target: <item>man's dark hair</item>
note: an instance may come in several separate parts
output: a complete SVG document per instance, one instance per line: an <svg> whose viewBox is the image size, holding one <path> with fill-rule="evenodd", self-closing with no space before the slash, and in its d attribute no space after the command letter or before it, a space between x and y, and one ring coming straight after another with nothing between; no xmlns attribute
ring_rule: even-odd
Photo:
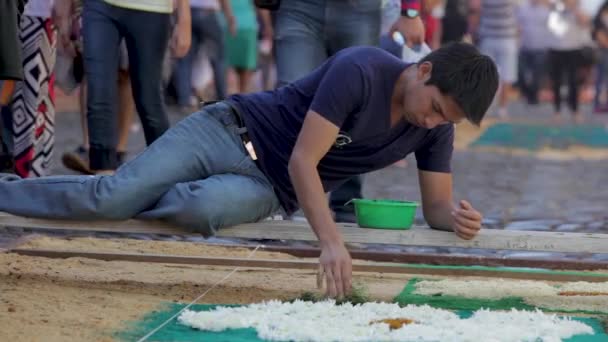
<svg viewBox="0 0 608 342"><path fill-rule="evenodd" d="M498 88L499 78L495 63L487 56L480 53L473 45L465 43L451 43L432 52L422 59L419 63L430 62L432 66L431 76L426 84L436 86L442 94L452 97L465 114L466 118L475 125L479 125L492 102Z"/></svg>

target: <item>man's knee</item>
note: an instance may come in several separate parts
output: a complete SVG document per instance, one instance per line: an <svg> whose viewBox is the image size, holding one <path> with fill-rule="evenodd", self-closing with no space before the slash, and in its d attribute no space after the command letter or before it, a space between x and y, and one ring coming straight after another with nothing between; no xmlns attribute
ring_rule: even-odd
<svg viewBox="0 0 608 342"><path fill-rule="evenodd" d="M203 204L194 202L195 201L186 203L180 208L181 210L175 212L174 214L167 218L167 221L173 224L201 234L206 237L214 235L217 230L221 228L221 219L220 221L218 212Z"/></svg>
<svg viewBox="0 0 608 342"><path fill-rule="evenodd" d="M199 193L192 187L197 187L197 184L180 184L166 193L161 200L161 206L168 209L164 218L168 222L195 232L201 233L205 236L212 236L220 227L221 220L218 219L221 215L213 203L213 199L208 200L201 197Z"/></svg>
<svg viewBox="0 0 608 342"><path fill-rule="evenodd" d="M96 190L90 201L81 201L81 203L90 203L87 208L90 216L98 219L117 220L126 220L134 217L135 215L149 204L142 202L141 196L138 195L137 192L127 188L118 186L114 181L113 176L103 176L98 179L95 186Z"/></svg>
<svg viewBox="0 0 608 342"><path fill-rule="evenodd" d="M114 198L111 197L99 203L96 207L93 214L99 219L116 220L126 220L131 218L135 215L135 211L128 205L127 205L125 200L122 200L116 197Z"/></svg>

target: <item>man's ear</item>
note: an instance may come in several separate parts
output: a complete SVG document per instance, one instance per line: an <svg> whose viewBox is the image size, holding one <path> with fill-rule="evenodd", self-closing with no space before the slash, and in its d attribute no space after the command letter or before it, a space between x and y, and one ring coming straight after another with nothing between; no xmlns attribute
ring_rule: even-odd
<svg viewBox="0 0 608 342"><path fill-rule="evenodd" d="M420 63L418 65L417 74L417 78L426 82L430 78L432 69L432 63L428 61L424 61L426 62Z"/></svg>

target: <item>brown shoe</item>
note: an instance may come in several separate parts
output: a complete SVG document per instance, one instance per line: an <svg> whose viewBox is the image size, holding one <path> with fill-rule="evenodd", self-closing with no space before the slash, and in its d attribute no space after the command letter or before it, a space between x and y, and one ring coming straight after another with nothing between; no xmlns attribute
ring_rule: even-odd
<svg viewBox="0 0 608 342"><path fill-rule="evenodd" d="M89 168L88 154L88 150L81 146L73 152L64 153L62 156L62 162L66 168L83 174L90 175L96 174Z"/></svg>

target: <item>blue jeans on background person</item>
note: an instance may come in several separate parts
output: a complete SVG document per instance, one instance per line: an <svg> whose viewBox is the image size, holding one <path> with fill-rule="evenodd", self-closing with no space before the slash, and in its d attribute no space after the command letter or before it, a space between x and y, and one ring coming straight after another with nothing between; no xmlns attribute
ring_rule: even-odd
<svg viewBox="0 0 608 342"><path fill-rule="evenodd" d="M271 184L246 151L238 131L237 121L226 102L206 106L200 111L189 116L168 131L134 159L120 167L113 176L55 176L21 180L13 175L0 175L0 211L30 217L77 220L122 220L131 218L148 219L160 219L207 236L212 235L217 229L242 223L259 221L279 210L280 206Z"/></svg>
<svg viewBox="0 0 608 342"><path fill-rule="evenodd" d="M119 166L116 150L117 138L117 113L118 93L117 84L120 44L124 37L129 58L129 69L135 105L141 120L146 141L148 145L162 135L170 126L165 109L161 89L161 74L163 57L166 51L170 30L170 14L139 11L113 6L101 0L86 0L83 5L83 35L85 72L87 81L87 119L89 134L89 146L90 168L94 170L112 170Z"/></svg>
<svg viewBox="0 0 608 342"><path fill-rule="evenodd" d="M310 73L332 55L345 48L359 45L378 46L381 26L381 0L283 0L279 9L275 14L274 42L275 48L275 60L277 71L278 87L295 81ZM331 193L330 198L330 206L336 214L336 221L354 222L353 208L344 205L353 198L362 198L362 177L358 176L350 179L342 186Z"/></svg>
<svg viewBox="0 0 608 342"><path fill-rule="evenodd" d="M340 50L348 47L362 45L377 46L379 42L381 13L381 0L282 0L280 9L275 13L275 55L279 86L292 82L306 75L322 64L326 59Z"/></svg>
<svg viewBox="0 0 608 342"><path fill-rule="evenodd" d="M193 8L191 8L192 30L192 44L187 55L177 61L174 74L174 80L177 96L177 101L180 106L191 106L191 99L193 95L192 86L192 70L195 59L198 55L199 49L203 44L208 46L209 58L212 68L216 94L216 100L223 100L226 96L226 65L224 55L224 32L219 19L219 13L215 11Z"/></svg>
<svg viewBox="0 0 608 342"><path fill-rule="evenodd" d="M519 57L519 71L518 82L524 96L529 104L538 104L538 94L542 79L545 74L547 62L547 53L543 50L525 50L521 49Z"/></svg>

